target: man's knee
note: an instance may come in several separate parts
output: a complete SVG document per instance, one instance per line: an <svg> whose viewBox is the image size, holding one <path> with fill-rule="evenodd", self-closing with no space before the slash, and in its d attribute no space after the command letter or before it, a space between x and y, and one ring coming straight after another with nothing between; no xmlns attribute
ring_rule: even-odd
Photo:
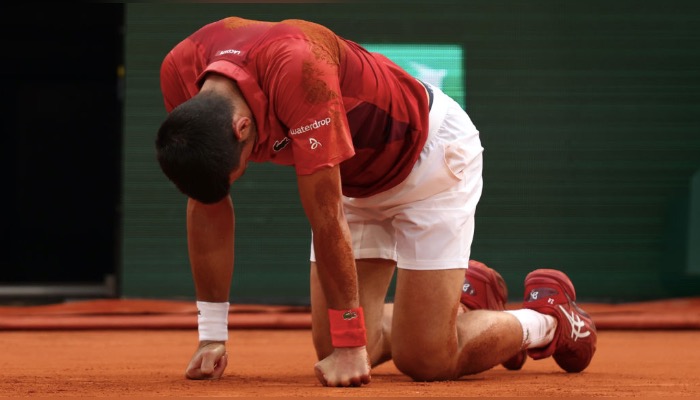
<svg viewBox="0 0 700 400"><path fill-rule="evenodd" d="M451 380L455 378L454 373L454 366L452 365L452 359L445 354L445 349L435 349L431 350L429 346L421 346L418 342L411 346L392 346L392 355L395 366L403 373L416 381L434 381Z"/></svg>

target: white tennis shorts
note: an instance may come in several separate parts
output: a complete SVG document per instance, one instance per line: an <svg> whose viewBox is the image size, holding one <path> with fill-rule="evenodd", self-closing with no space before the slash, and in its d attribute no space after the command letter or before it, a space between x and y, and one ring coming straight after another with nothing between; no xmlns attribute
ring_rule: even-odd
<svg viewBox="0 0 700 400"><path fill-rule="evenodd" d="M475 226L475 211L482 192L483 149L478 131L467 114L460 105L436 87L432 86L434 98L430 114L428 139L418 161L409 175L402 183L384 192L365 198L344 198L344 210L352 236L352 245L356 259L375 258L395 260L398 268L421 270L431 270L467 268ZM312 243L310 261L316 261Z"/></svg>

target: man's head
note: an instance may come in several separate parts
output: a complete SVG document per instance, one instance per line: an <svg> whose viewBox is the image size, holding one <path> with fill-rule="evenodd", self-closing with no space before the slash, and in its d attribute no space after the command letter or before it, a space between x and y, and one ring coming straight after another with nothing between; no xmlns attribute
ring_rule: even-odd
<svg viewBox="0 0 700 400"><path fill-rule="evenodd" d="M172 110L159 129L156 140L157 159L163 172L177 187L182 193L200 202L209 204L217 202L227 196L230 188L232 172L239 169L246 160L241 160L244 146L255 139L255 128L251 120L244 126L234 119L234 104L231 99L214 91L204 91ZM251 135L241 136L240 129L252 129ZM246 159L250 153L243 155Z"/></svg>

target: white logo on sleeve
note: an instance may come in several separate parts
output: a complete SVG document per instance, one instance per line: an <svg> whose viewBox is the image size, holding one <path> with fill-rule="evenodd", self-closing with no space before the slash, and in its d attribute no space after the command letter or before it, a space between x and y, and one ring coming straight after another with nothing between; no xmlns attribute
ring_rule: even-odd
<svg viewBox="0 0 700 400"><path fill-rule="evenodd" d="M225 50L221 50L216 53L217 56L225 55L227 54L240 55L243 53L239 50L232 49L229 49Z"/></svg>
<svg viewBox="0 0 700 400"><path fill-rule="evenodd" d="M331 117L320 120L315 120L313 123L295 128L289 130L289 135L297 135L329 125L330 125L331 121Z"/></svg>
<svg viewBox="0 0 700 400"><path fill-rule="evenodd" d="M322 144L314 138L309 138L309 141L311 149L314 150L322 146Z"/></svg>

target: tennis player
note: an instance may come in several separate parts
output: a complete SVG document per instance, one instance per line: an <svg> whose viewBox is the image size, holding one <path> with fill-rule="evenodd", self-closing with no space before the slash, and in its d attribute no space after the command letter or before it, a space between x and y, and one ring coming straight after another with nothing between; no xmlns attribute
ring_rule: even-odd
<svg viewBox="0 0 700 400"><path fill-rule="evenodd" d="M414 78L386 57L372 52L316 23L299 20L272 22L231 17L209 23L181 41L166 55L161 67L161 87L168 116L159 129L156 140L157 158L164 173L187 198L187 240L199 314L199 345L185 371L189 379L215 379L221 377L228 362L226 350L230 288L234 262L234 206L228 189L244 174L249 162L270 162L295 168L300 199L311 227L310 272L313 342L319 359L314 368L320 383L329 386L359 386L370 382L372 367L391 359L399 370L417 381L449 380L484 371L502 363L509 369L520 369L527 355L536 359L552 356L566 372L579 372L588 366L596 349L596 329L590 317L577 307L574 287L564 272L548 269L535 270L526 277L524 308L504 312L507 291L500 275L482 263L470 262L476 208L482 192L482 149L479 133L465 111L438 88ZM395 272L396 285L393 305L385 305L386 293Z"/></svg>

